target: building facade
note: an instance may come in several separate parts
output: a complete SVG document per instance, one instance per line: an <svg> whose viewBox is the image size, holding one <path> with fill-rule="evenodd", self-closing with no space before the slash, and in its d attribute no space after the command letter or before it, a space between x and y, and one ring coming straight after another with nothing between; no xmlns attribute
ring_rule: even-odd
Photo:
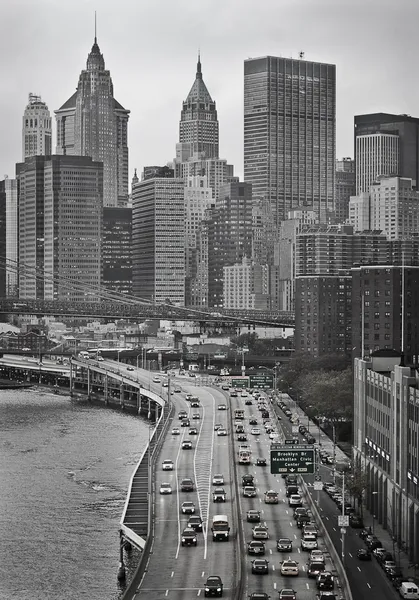
<svg viewBox="0 0 419 600"><path fill-rule="evenodd" d="M232 309L243 310L247 309L264 310L269 310L270 306L269 293L268 270L268 265L255 264L252 260L244 257L242 263L224 267L223 272L223 307L226 309Z"/></svg>
<svg viewBox="0 0 419 600"><path fill-rule="evenodd" d="M30 93L27 105L25 109L22 121L22 162L28 157L39 155L51 155L52 151L52 125L50 112L45 102L43 102L40 96Z"/></svg>
<svg viewBox="0 0 419 600"><path fill-rule="evenodd" d="M349 215L349 205L350 197L355 195L355 161L348 157L346 157L341 160L336 160L335 187L335 223L343 223L347 222Z"/></svg>
<svg viewBox="0 0 419 600"><path fill-rule="evenodd" d="M354 138L356 173L356 194L363 192L369 192L369 186L380 176L397 176L411 178L415 188L419 181L419 119L406 115L397 115L382 113L375 113L366 115L359 115L354 117Z"/></svg>
<svg viewBox="0 0 419 600"><path fill-rule="evenodd" d="M81 72L76 92L56 112L57 138L56 153L62 155L90 156L95 161L102 161L104 165L104 206L125 206L128 201L128 146L127 135L129 112L114 98L113 85L109 70L105 70L105 63L95 37L94 43L87 59L86 69Z"/></svg>
<svg viewBox="0 0 419 600"><path fill-rule="evenodd" d="M266 57L246 60L244 64L244 181L252 184L254 198L266 198L271 203L277 224L285 219L289 210L301 206L311 206L320 222L327 223L334 215L336 138L335 134L336 116L336 70L334 65L267 56Z"/></svg>
<svg viewBox="0 0 419 600"><path fill-rule="evenodd" d="M89 157L52 155L47 157L32 157L17 165L18 190L19 256L19 297L72 301L98 298L98 289L101 284L102 267L101 258L103 197L103 165Z"/></svg>
<svg viewBox="0 0 419 600"><path fill-rule="evenodd" d="M413 189L413 183L411 179L397 177L392 178L382 178L370 187L370 201L371 213L370 220L372 229L380 229L385 233L388 239L408 239L419 234L419 192Z"/></svg>
<svg viewBox="0 0 419 600"><path fill-rule="evenodd" d="M17 180L6 176L4 180L0 181L0 195L1 227L0 240L2 261L4 261L2 270L0 268L0 295L11 296L17 296L18 292L18 215L17 192Z"/></svg>
<svg viewBox="0 0 419 600"><path fill-rule="evenodd" d="M170 302L183 307L185 300L185 230L184 183L183 179L166 177L145 179L133 186L132 197L132 250L133 292L137 297L158 303Z"/></svg>
<svg viewBox="0 0 419 600"><path fill-rule="evenodd" d="M411 563L416 565L419 561L419 459L417 450L419 446L419 384L417 370L403 364L400 355L392 351L380 351L365 359L356 358L354 362L354 463L367 474L367 485L364 495L364 500L368 508L384 528L388 530L399 550L403 549L407 554Z"/></svg>
<svg viewBox="0 0 419 600"><path fill-rule="evenodd" d="M132 295L132 272L131 253L132 231L132 207L104 207L103 212L103 234L102 251L103 273L103 284L106 289L122 294Z"/></svg>

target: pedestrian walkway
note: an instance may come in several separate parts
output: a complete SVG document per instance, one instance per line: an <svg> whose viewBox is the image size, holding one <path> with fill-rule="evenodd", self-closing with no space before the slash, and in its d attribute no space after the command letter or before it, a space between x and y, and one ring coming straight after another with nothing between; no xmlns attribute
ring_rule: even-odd
<svg viewBox="0 0 419 600"><path fill-rule="evenodd" d="M418 583L419 579L419 565L414 565L410 563L407 555L398 546L389 533L373 516L364 506L363 511L363 518L365 527L370 527L381 542L384 548L394 556L396 562L402 569L406 579L411 579ZM317 444L331 455L335 454L337 464L350 462L347 455L337 446L333 442L306 414L294 400L287 394L283 393L279 395L280 399L287 404L292 412L297 414L301 424L305 425L316 440Z"/></svg>

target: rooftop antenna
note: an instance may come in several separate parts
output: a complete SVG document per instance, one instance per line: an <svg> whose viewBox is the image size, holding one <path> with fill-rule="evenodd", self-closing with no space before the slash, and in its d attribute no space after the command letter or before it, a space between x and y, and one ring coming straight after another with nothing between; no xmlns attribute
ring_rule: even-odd
<svg viewBox="0 0 419 600"><path fill-rule="evenodd" d="M300 51L299 53L299 57L302 61L303 60L305 55L304 51Z"/></svg>
<svg viewBox="0 0 419 600"><path fill-rule="evenodd" d="M97 43L97 14L95 10L95 16L94 20L95 26L95 33L94 42Z"/></svg>

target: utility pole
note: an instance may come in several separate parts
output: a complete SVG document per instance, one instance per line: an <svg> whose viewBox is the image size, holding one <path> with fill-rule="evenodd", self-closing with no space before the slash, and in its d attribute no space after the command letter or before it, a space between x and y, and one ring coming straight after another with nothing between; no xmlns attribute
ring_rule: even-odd
<svg viewBox="0 0 419 600"><path fill-rule="evenodd" d="M345 515L345 473L346 472L342 471L342 517L346 516ZM341 555L342 563L344 566L345 554L345 539L346 529L343 525L341 528L341 532L342 538L341 536L342 546Z"/></svg>

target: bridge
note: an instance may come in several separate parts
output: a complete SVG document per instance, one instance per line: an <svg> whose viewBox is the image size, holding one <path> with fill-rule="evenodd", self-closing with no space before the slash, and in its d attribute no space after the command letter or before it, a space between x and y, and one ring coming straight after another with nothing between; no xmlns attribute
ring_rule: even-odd
<svg viewBox="0 0 419 600"><path fill-rule="evenodd" d="M156 304L131 300L125 301L120 300L92 301L72 301L29 299L2 297L0 301L0 313L9 314L53 315L57 317L100 318L137 320L154 319L175 321L184 320L212 324L224 327L255 326L293 328L295 323L295 316L293 312L283 311L231 310L218 308L213 310L189 307L179 307L168 304Z"/></svg>

